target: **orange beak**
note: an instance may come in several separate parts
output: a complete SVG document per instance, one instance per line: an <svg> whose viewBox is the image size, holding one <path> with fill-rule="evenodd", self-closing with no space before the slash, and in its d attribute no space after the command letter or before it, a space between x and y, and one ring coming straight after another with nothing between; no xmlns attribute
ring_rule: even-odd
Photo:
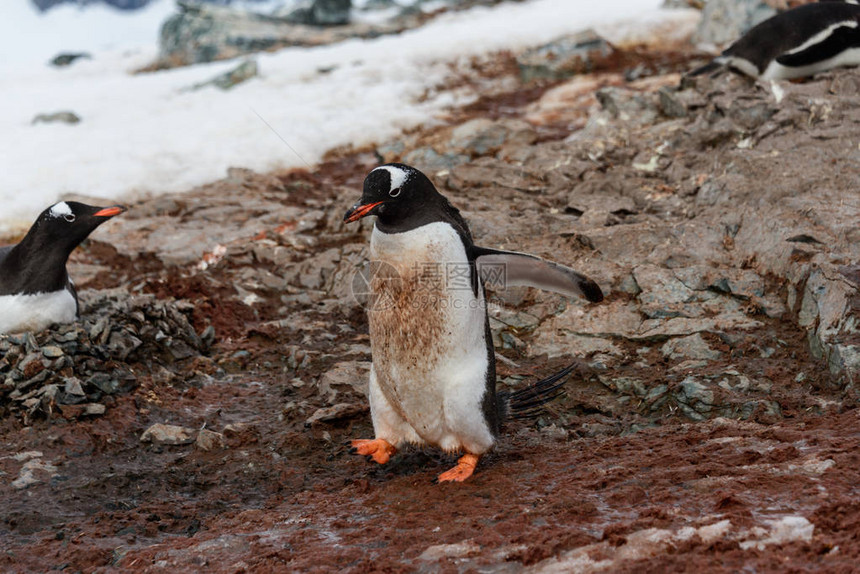
<svg viewBox="0 0 860 574"><path fill-rule="evenodd" d="M374 203L359 206L357 205L347 211L344 217L344 223L350 223L356 221L368 215L376 207L385 202L383 201L379 201Z"/></svg>
<svg viewBox="0 0 860 574"><path fill-rule="evenodd" d="M113 217L121 213L126 212L127 208L120 206L113 206L111 207L104 208L94 214L95 217L103 217L108 218Z"/></svg>

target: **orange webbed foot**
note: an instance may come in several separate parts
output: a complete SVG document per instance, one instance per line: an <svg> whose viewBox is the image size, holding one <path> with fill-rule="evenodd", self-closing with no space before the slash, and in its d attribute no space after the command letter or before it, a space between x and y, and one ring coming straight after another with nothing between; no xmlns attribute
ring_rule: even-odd
<svg viewBox="0 0 860 574"><path fill-rule="evenodd" d="M391 456L396 453L396 448L384 439L356 439L351 441L351 453L365 456L369 456L375 461L380 464L384 464L388 462Z"/></svg>
<svg viewBox="0 0 860 574"><path fill-rule="evenodd" d="M464 454L458 461L457 465L451 469L441 474L437 478L437 482L461 482L470 477L473 473L480 457L472 454Z"/></svg>

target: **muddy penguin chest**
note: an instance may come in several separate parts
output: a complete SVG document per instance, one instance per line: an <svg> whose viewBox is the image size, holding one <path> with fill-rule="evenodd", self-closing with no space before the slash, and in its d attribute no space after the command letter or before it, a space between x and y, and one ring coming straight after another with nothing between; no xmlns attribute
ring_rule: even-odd
<svg viewBox="0 0 860 574"><path fill-rule="evenodd" d="M373 361L381 387L398 402L409 401L403 397L439 396L445 383L446 372L473 352L483 348L483 312L472 288L469 262L462 241L448 224L431 224L409 232L387 235L375 229L371 242L370 257L381 269L370 282L375 304L368 311Z"/></svg>
<svg viewBox="0 0 860 574"><path fill-rule="evenodd" d="M449 277L453 269L463 268L468 273L469 265L463 245L455 233L453 238L441 224L432 224L419 229L399 234L387 235L375 230L371 243L370 255L377 268L369 285L375 302L369 311L371 342L377 361L381 360L406 370L425 370L448 353L460 330L464 319L455 307L464 296L468 298L472 293L458 293L451 288Z"/></svg>

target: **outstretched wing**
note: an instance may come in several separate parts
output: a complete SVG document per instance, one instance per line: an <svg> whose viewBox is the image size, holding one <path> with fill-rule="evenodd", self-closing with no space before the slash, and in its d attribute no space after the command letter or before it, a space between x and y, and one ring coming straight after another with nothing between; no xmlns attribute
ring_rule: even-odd
<svg viewBox="0 0 860 574"><path fill-rule="evenodd" d="M489 287L531 286L569 296L578 295L592 302L599 302L603 300L603 294L596 282L570 268L529 254L472 246L472 255L478 272L485 285Z"/></svg>

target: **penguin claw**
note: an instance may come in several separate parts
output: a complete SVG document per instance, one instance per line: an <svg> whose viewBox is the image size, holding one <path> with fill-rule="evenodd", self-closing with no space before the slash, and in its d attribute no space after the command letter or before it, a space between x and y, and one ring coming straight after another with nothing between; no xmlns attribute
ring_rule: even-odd
<svg viewBox="0 0 860 574"><path fill-rule="evenodd" d="M352 448L350 449L350 453L365 456L375 461L380 464L386 464L390 459L391 455L396 454L396 448L384 439L356 439L351 441Z"/></svg>
<svg viewBox="0 0 860 574"><path fill-rule="evenodd" d="M479 459L479 455L468 454L464 454L458 461L457 465L451 469L441 474L435 479L434 483L449 482L460 482L464 481L472 475Z"/></svg>

